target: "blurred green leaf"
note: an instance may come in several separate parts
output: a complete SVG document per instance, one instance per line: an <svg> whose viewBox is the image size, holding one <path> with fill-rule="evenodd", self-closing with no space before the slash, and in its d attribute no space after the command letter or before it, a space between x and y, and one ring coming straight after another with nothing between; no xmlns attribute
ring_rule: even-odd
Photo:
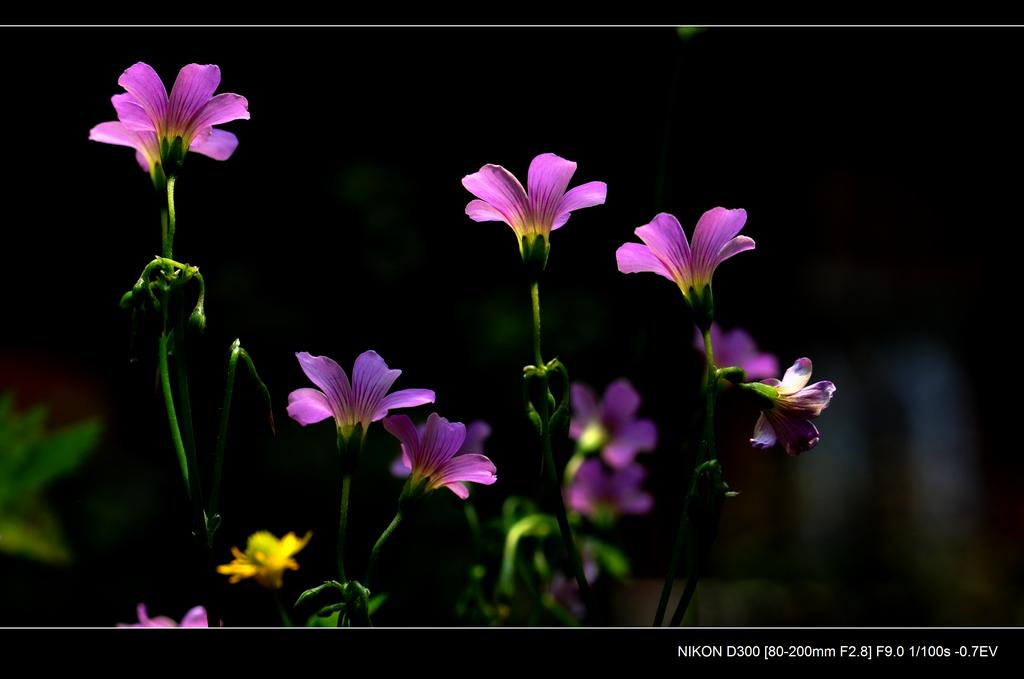
<svg viewBox="0 0 1024 679"><path fill-rule="evenodd" d="M9 393L0 395L0 551L54 564L63 564L71 560L57 517L46 502L44 492L53 482L75 471L95 448L99 439L101 428L99 420L89 419L50 433L45 430L46 406L36 406L23 413L15 413L13 396Z"/></svg>

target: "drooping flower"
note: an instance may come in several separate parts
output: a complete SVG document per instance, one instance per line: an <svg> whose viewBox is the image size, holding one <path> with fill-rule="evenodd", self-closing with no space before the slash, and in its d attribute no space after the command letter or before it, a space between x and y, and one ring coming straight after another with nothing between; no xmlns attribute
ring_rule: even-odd
<svg viewBox="0 0 1024 679"><path fill-rule="evenodd" d="M220 68L215 65L188 64L180 70L169 95L161 79L152 67L139 61L123 72L117 83L127 91L111 98L119 120L99 124L90 131L90 140L135 148L138 164L156 178L158 173L173 174L182 161L186 152L191 151L219 160L227 160L238 146L238 138L232 133L212 126L239 119L249 119L248 104L244 97L231 93L213 94L220 83Z"/></svg>
<svg viewBox="0 0 1024 679"><path fill-rule="evenodd" d="M163 616L149 617L145 603L139 603L137 607L138 623L118 624L118 627L143 628L204 628L208 627L208 615L204 607L200 606L194 607L187 612L179 624L169 617Z"/></svg>
<svg viewBox="0 0 1024 679"><path fill-rule="evenodd" d="M598 523L610 523L625 515L641 515L650 512L653 506L653 497L644 491L641 486L646 476L646 470L635 462L620 469L607 470L599 459L592 458L585 461L576 472L568 489L568 503L571 508Z"/></svg>
<svg viewBox="0 0 1024 679"><path fill-rule="evenodd" d="M304 548L311 538L312 532L308 532L301 540L293 531L279 539L268 531L260 531L249 536L244 554L236 547L232 547L233 560L229 563L217 567L217 573L230 576L229 583L234 584L249 578L254 578L259 585L272 589L280 589L283 584L283 574L285 570L298 570L299 566L293 557Z"/></svg>
<svg viewBox="0 0 1024 679"><path fill-rule="evenodd" d="M756 343L747 331L739 327L724 332L717 323L712 323L710 330L715 363L719 367L738 367L743 369L749 379L773 378L779 373L778 358L772 354L759 351ZM703 336L699 329L695 329L694 348L704 356L705 349Z"/></svg>
<svg viewBox="0 0 1024 679"><path fill-rule="evenodd" d="M566 191L578 164L550 153L535 156L528 170L527 189L504 167L492 164L484 165L478 172L465 176L462 180L463 186L479 199L468 202L465 213L475 221L502 221L509 225L515 232L524 261L537 263L542 269L546 261L551 231L558 229L566 223L574 210L604 204L607 188L605 182L595 181L586 183Z"/></svg>
<svg viewBox="0 0 1024 679"><path fill-rule="evenodd" d="M403 494L414 497L445 486L463 500L470 495L466 483L471 482L490 485L496 482L496 467L490 459L478 452L465 452L466 428L464 424L450 421L431 412L421 434L408 416L400 415L389 417L383 421L384 428L399 440L402 446L403 457L409 461L410 476Z"/></svg>
<svg viewBox="0 0 1024 679"><path fill-rule="evenodd" d="M297 352L296 356L304 373L320 389L302 388L289 393L287 411L289 416L303 426L333 417L340 434L346 439L359 424L364 433L371 423L384 418L391 409L411 407L434 402L436 393L427 389L406 389L387 394L402 370L390 369L376 352L369 350L359 355L354 362L351 383L347 374L336 362L325 356L314 356L306 352Z"/></svg>
<svg viewBox="0 0 1024 679"><path fill-rule="evenodd" d="M632 463L638 453L653 450L657 443L657 429L652 421L645 419L637 419L636 414L641 402L641 397L627 379L621 378L608 385L600 404L593 389L579 381L571 385L571 397L573 416L570 425L570 435L585 452L600 450L605 461L614 468L622 468Z"/></svg>
<svg viewBox="0 0 1024 679"><path fill-rule="evenodd" d="M797 455L814 448L820 438L819 430L809 420L818 416L828 405L837 388L829 381L821 381L807 386L812 370L812 364L809 358L800 358L786 372L782 380L768 379L747 386L766 398L762 401L769 405L764 408L755 426L751 443L755 448L768 449L779 443L788 454Z"/></svg>
<svg viewBox="0 0 1024 679"><path fill-rule="evenodd" d="M465 440L455 455L471 452L483 452L484 444L491 433L491 426L483 420L476 420L469 423L466 427ZM397 478L407 478L411 472L411 463L405 452L406 447L402 446L402 450L393 462L390 468L391 474ZM425 422L417 427L418 434L422 439L426 430Z"/></svg>
<svg viewBox="0 0 1024 679"><path fill-rule="evenodd" d="M653 272L675 282L692 308L704 312L709 322L712 308L710 288L714 272L723 261L741 252L755 248L752 238L737 235L746 222L746 210L717 207L703 213L694 231L692 245L688 240L678 219L669 213L660 213L651 222L636 229L635 233L645 244L625 243L616 251L618 269L623 273Z"/></svg>

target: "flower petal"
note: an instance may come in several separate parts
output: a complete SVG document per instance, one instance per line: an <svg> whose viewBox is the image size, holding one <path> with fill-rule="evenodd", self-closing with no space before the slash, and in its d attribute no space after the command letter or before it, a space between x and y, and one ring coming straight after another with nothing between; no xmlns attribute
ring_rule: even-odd
<svg viewBox="0 0 1024 679"><path fill-rule="evenodd" d="M417 429L408 416L404 415L396 415L384 419L382 424L385 429L399 440L403 448L403 454L409 461L409 469L418 468L420 441Z"/></svg>
<svg viewBox="0 0 1024 679"><path fill-rule="evenodd" d="M352 389L347 375L340 365L328 357L324 356L314 356L306 352L297 352L296 356L301 368L306 375L324 394L339 425L346 423L354 423L351 410L352 396Z"/></svg>
<svg viewBox="0 0 1024 679"><path fill-rule="evenodd" d="M476 453L481 453L484 448L484 443L491 434L491 428L489 424L482 420L476 420L467 425L466 430L465 439L457 454Z"/></svg>
<svg viewBox="0 0 1024 679"><path fill-rule="evenodd" d="M755 425L752 438L750 440L751 445L755 448L766 450L772 448L775 444L777 440L776 434L773 428L764 413L761 413Z"/></svg>
<svg viewBox="0 0 1024 679"><path fill-rule="evenodd" d="M432 486L437 487L446 486L464 500L468 494L468 490L463 484L467 482L479 483L485 485L491 485L497 481L496 468L491 459L479 454L464 454L453 457L442 465L432 477ZM467 495L462 495L460 491L465 491Z"/></svg>
<svg viewBox="0 0 1024 679"><path fill-rule="evenodd" d="M462 180L463 186L476 197L487 203L503 216L503 220L519 234L525 232L529 207L526 192L516 178L504 168L497 165L489 164L482 167L479 172L465 176ZM466 212L469 214L469 205Z"/></svg>
<svg viewBox="0 0 1024 679"><path fill-rule="evenodd" d="M783 396L779 401L777 407L788 414L808 419L819 416L823 410L827 408L836 390L834 384L829 381L821 381L802 389L795 394Z"/></svg>
<svg viewBox="0 0 1024 679"><path fill-rule="evenodd" d="M617 249L616 256L618 270L623 273L653 272L675 282L674 277L665 265L652 251L648 246L636 243L625 243Z"/></svg>
<svg viewBox="0 0 1024 679"><path fill-rule="evenodd" d="M638 420L629 423L620 429L615 436L602 450L602 457L612 468L620 469L634 462L637 453L653 450L657 443L657 428L651 420Z"/></svg>
<svg viewBox="0 0 1024 679"><path fill-rule="evenodd" d="M389 394L382 399L379 406L372 419L376 421L386 416L387 412L392 409L413 407L429 403L434 403L436 396L434 390L424 389L404 389Z"/></svg>
<svg viewBox="0 0 1024 679"><path fill-rule="evenodd" d="M641 400L640 395L628 380L624 378L620 378L609 384L604 393L601 417L604 424L614 435L619 428L623 427L632 420L640 406Z"/></svg>
<svg viewBox="0 0 1024 679"><path fill-rule="evenodd" d="M139 136L135 133L127 129L123 123L119 121L112 121L98 124L91 129L89 135L89 139L98 142L135 148L140 147Z"/></svg>
<svg viewBox="0 0 1024 679"><path fill-rule="evenodd" d="M635 233L650 249L653 254L661 261L665 268L680 285L687 286L691 279L691 250L685 234L677 218L669 213L659 213L651 222L636 229Z"/></svg>
<svg viewBox="0 0 1024 679"><path fill-rule="evenodd" d="M774 409L765 413L769 419L781 445L787 454L795 456L808 451L815 447L820 439L820 433L814 424L807 420L797 417L788 416L778 409Z"/></svg>
<svg viewBox="0 0 1024 679"><path fill-rule="evenodd" d="M196 122L197 117L210 100L220 83L220 68L214 64L203 65L192 63L181 68L172 87L169 99L168 116L168 129L170 133L190 136L202 128Z"/></svg>
<svg viewBox="0 0 1024 679"><path fill-rule="evenodd" d="M113 95L111 100L120 121L127 129L134 131L143 131L156 132L155 124L133 95L126 93Z"/></svg>
<svg viewBox="0 0 1024 679"><path fill-rule="evenodd" d="M555 220L552 226L552 230L559 228L566 223L572 211L585 208L604 204L606 200L607 186L605 182L593 181L573 188L566 193L557 207Z"/></svg>
<svg viewBox="0 0 1024 679"><path fill-rule="evenodd" d="M796 393L806 385L810 378L812 371L812 361L808 358L804 357L797 360L786 372L781 382L777 387L780 394L785 395Z"/></svg>
<svg viewBox="0 0 1024 679"><path fill-rule="evenodd" d="M777 357L769 353L757 353L741 362L740 367L744 369L748 379L755 380L777 375L779 372L779 366Z"/></svg>
<svg viewBox="0 0 1024 679"><path fill-rule="evenodd" d="M466 429L463 423L451 422L435 413L430 413L420 438L420 459L412 458L414 472L430 477L432 481L436 481L436 475L443 466L459 451L465 440ZM442 484L434 483L435 487Z"/></svg>
<svg viewBox="0 0 1024 679"><path fill-rule="evenodd" d="M212 158L216 160L227 160L235 151L239 143L236 135L228 131L211 128L207 128L204 132L199 133L194 137L189 150Z"/></svg>
<svg viewBox="0 0 1024 679"><path fill-rule="evenodd" d="M478 199L469 202L466 207L465 212L470 218L477 222L490 221L502 221L507 222L506 216L488 203Z"/></svg>
<svg viewBox="0 0 1024 679"><path fill-rule="evenodd" d="M223 93L208 100L206 104L198 113L193 121L195 129L200 130L206 127L240 119L249 120L250 116L247 99L240 95L232 93Z"/></svg>
<svg viewBox="0 0 1024 679"><path fill-rule="evenodd" d="M535 220L543 224L552 225L559 213L559 206L577 166L575 162L569 161L552 153L544 153L535 157L531 163L528 171L527 190L531 214Z"/></svg>
<svg viewBox="0 0 1024 679"><path fill-rule="evenodd" d="M728 209L717 207L703 213L694 231L692 249L692 269L694 278L709 281L719 261L719 255L723 248L743 227L747 218L746 211L742 209ZM749 245L753 248L753 240Z"/></svg>
<svg viewBox="0 0 1024 679"><path fill-rule="evenodd" d="M411 472L411 463L404 445L402 445L400 455L395 458L390 467L390 472L394 477L402 479L407 478Z"/></svg>
<svg viewBox="0 0 1024 679"><path fill-rule="evenodd" d="M600 407L598 403L597 396L593 389L581 382L576 382L571 384L571 395L572 417L570 425L570 436L576 441L582 436L588 425L600 419Z"/></svg>
<svg viewBox="0 0 1024 679"><path fill-rule="evenodd" d="M196 606L189 610L181 620L180 627L187 628L199 627L204 628L209 627L207 612L203 606Z"/></svg>
<svg viewBox="0 0 1024 679"><path fill-rule="evenodd" d="M737 236L725 244L719 252L714 261L713 270L724 261L741 252L754 249L755 245L754 240L746 236Z"/></svg>
<svg viewBox="0 0 1024 679"><path fill-rule="evenodd" d="M381 408L382 401L390 388L401 374L401 370L395 369L389 369L385 361L374 350L368 350L359 355L354 362L352 381L352 406L357 420L363 423L365 427L375 420Z"/></svg>
<svg viewBox="0 0 1024 679"><path fill-rule="evenodd" d="M138 62L124 71L118 80L118 84L131 94L159 129L166 119L168 107L168 98L166 89L162 81L153 68L143 62Z"/></svg>
<svg viewBox="0 0 1024 679"><path fill-rule="evenodd" d="M635 515L640 515L649 513L652 509L654 504L654 498L648 493L640 489L632 489L621 496L618 505L618 509L622 514Z"/></svg>
<svg viewBox="0 0 1024 679"><path fill-rule="evenodd" d="M293 419L303 426L319 422L333 416L333 412L327 397L321 391L310 388L302 388L291 392L288 397L287 414Z"/></svg>

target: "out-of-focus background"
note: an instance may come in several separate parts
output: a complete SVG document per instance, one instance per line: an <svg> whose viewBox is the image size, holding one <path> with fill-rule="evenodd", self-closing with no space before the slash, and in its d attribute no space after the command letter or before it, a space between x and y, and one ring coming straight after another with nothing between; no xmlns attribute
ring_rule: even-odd
<svg viewBox="0 0 1024 679"><path fill-rule="evenodd" d="M529 296L511 229L465 218L462 176L495 162L523 178L533 155L550 151L579 162L575 183L603 179L609 186L607 205L578 212L555 236L543 294L546 354L562 357L573 377L598 387L627 376L644 396L641 414L658 422L659 450L643 457L656 510L621 523L619 538L632 563L632 578L610 590L608 623L650 624L685 486L683 452L695 418L701 359L692 348L692 325L676 288L655 276L622 276L613 252L661 209L676 214L687 229L711 206L745 207L757 249L724 263L714 281L719 319L725 327L744 326L786 366L802 355L814 359L814 376L838 385L817 449L797 459L748 447L756 412L727 397L720 407L719 443L728 483L741 494L728 503L698 604L699 623L740 625L1024 625L1024 464L1019 454L1015 363L1021 137L1016 92L1024 51L1019 30L711 29L690 36L666 29L132 29L4 29L0 35L8 105L3 106L0 391L9 398L0 413L0 625L105 625L135 621L135 604L178 618L212 590L226 625L276 623L274 605L265 591L197 577L186 498L154 383L154 345L129 346L129 317L116 304L160 246L156 198L129 150L87 141L89 127L110 119L119 74L137 60L151 63L169 84L185 62L218 63L224 90L248 97L252 119L226 125L242 142L229 162L190 156L178 184L177 258L201 266L207 282L207 331L191 348L200 454L212 453L228 346L240 336L272 393L278 434L271 438L259 396L241 371L228 450L217 563L254 530L314 532L298 572L285 575L285 600L332 576L338 488L333 429L327 424L302 429L284 414L288 391L308 385L293 356L298 349L331 356L347 367L367 347L404 372L396 386L434 388L442 416L492 423L488 452L499 468L499 483L473 494L483 519L495 516L507 494L533 494L539 452L520 403L521 366L531 361ZM393 596L377 616L378 624L448 624L470 563L470 539L458 501L438 492L384 549L378 574ZM387 475L397 444L375 426L354 491L349 553L357 571L393 512L400 483Z"/></svg>

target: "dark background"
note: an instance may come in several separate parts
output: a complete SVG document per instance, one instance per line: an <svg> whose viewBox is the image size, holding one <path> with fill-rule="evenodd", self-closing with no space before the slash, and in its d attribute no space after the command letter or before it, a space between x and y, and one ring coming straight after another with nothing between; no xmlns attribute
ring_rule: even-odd
<svg viewBox="0 0 1024 679"><path fill-rule="evenodd" d="M519 374L530 358L529 297L512 232L505 224L470 222L461 177L492 161L523 178L534 154L551 151L580 163L574 183L603 179L609 186L607 205L578 212L556 233L542 294L545 354L561 356L574 378L598 386L627 375L645 396L642 413L660 426L660 449L647 457L656 512L621 524L635 578L612 592L613 622L649 624L685 484L682 451L692 420L700 369L687 313L675 287L654 276L622 276L613 253L661 208L677 215L689 232L704 209L744 206L757 249L724 264L714 281L719 318L726 327L743 325L786 366L805 354L839 392L820 420L821 445L798 460L747 446L756 413L725 398L718 427L727 481L742 494L727 506L709 574L699 596L700 622L711 624L1024 624L1024 505L1015 409L1017 188L1021 180L1018 87L1022 53L1020 31L993 29L711 29L685 41L672 29L3 29L0 41L8 98L0 113L3 129L0 390L14 389L19 406L48 401L56 426L94 414L104 421L103 443L85 467L49 492L77 561L58 569L0 553L0 624L106 625L133 620L136 602L177 618L202 597L189 546L187 502L154 385L152 349L129 364L129 318L116 304L160 246L156 199L130 150L87 141L89 127L115 117L109 99L124 68L146 60L169 84L185 62L218 63L224 90L248 97L252 119L228 124L241 144L227 163L191 155L178 184L176 258L201 266L207 282L208 332L190 345L200 454L211 456L227 348L239 336L274 396L277 437L270 438L258 398L241 372L228 453L217 561L254 530L315 532L298 572L286 575L285 599L331 576L338 487L331 426L299 427L283 412L289 390L308 385L292 354L299 350L332 356L348 369L357 354L370 347L403 372L396 387L433 387L439 413L455 420L487 419L495 430L487 450L499 468L499 483L474 495L483 516L494 516L507 493L533 494L539 450L522 415ZM469 553L469 536L455 499L439 492L381 554L380 578L395 593L378 618L381 624L449 624ZM375 426L355 492L349 545L356 571L393 512L399 486L386 472L397 446ZM275 623L274 607L264 591L214 583L227 625Z"/></svg>

